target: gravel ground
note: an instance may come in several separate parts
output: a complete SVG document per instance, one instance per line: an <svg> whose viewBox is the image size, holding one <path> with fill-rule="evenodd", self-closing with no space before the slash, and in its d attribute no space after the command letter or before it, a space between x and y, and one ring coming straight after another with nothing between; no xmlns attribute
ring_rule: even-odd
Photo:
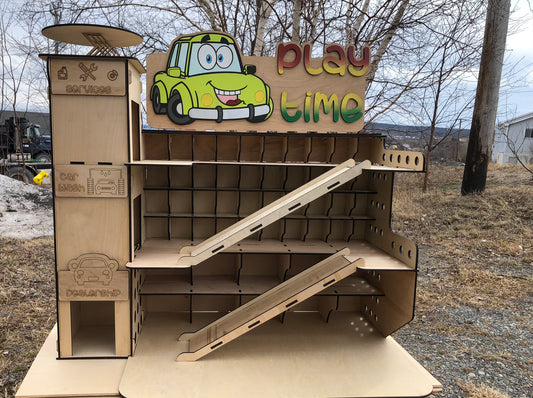
<svg viewBox="0 0 533 398"><path fill-rule="evenodd" d="M531 342L533 342L532 299L530 294L523 302L504 309L483 308L483 306L460 305L452 307L435 303L434 307L424 311L417 310L415 319L394 334L394 338L434 376L443 384L443 392L435 396L441 398L469 397L465 393L465 388L468 384L489 387L503 395L478 395L482 397L492 397L529 398L533 397L533 357ZM418 289L429 288L440 264L427 257L423 249L419 260L420 268L418 280Z"/></svg>

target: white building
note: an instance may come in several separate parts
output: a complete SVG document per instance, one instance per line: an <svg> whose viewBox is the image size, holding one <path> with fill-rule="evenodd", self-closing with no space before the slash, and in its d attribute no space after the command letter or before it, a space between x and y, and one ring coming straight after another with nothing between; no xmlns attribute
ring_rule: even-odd
<svg viewBox="0 0 533 398"><path fill-rule="evenodd" d="M533 161L533 113L529 113L513 119L504 122L499 124L495 132L495 136L492 154L492 162L503 164L507 163L516 164L519 157L522 162L531 164Z"/></svg>

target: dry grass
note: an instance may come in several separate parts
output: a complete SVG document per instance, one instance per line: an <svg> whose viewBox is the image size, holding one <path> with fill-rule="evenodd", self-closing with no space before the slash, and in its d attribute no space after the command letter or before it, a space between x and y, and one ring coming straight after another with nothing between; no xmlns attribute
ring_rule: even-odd
<svg viewBox="0 0 533 398"><path fill-rule="evenodd" d="M432 187L425 193L420 190L422 175L400 175L395 185L393 212L393 228L412 239L420 245L431 248L427 255L429 261L439 263L435 278L426 290L423 286L419 291L419 305L431 305L432 300L438 300L452 306L468 303L472 305L493 308L508 308L532 293L531 275L528 271L533 264L533 186L529 174L518 167L498 167L493 165L489 171L486 191L482 194L461 196L460 189L463 168L459 167L444 167L434 170L431 176Z"/></svg>
<svg viewBox="0 0 533 398"><path fill-rule="evenodd" d="M0 237L0 393L4 396L13 396L34 358L55 322L55 290L53 238L45 238L30 240L8 239Z"/></svg>
<svg viewBox="0 0 533 398"><path fill-rule="evenodd" d="M487 386L483 385L477 385L471 382L467 382L465 383L459 383L460 387L464 390L466 394L466 398L512 398L507 395L499 392Z"/></svg>

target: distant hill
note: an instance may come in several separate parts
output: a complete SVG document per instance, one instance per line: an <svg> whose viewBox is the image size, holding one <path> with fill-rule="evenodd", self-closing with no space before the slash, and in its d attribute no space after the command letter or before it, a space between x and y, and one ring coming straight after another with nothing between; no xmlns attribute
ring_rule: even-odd
<svg viewBox="0 0 533 398"><path fill-rule="evenodd" d="M399 125L384 123L369 123L363 130L369 133L381 133L398 139L407 138L418 139L422 137L429 137L430 131L430 126L419 126ZM457 137L459 133L460 138L465 138L469 136L469 130L465 129L452 129L451 135L450 128L436 127L435 132L435 137L442 138L448 134L452 136Z"/></svg>
<svg viewBox="0 0 533 398"><path fill-rule="evenodd" d="M429 143L430 127L426 126L417 126L399 125L384 123L369 123L362 131L372 134L383 134L386 138L386 147L393 149L399 149L419 151L425 152ZM435 128L434 143L439 143L432 153L432 159L443 162L448 161L464 161L470 131L466 129L453 129L439 127Z"/></svg>

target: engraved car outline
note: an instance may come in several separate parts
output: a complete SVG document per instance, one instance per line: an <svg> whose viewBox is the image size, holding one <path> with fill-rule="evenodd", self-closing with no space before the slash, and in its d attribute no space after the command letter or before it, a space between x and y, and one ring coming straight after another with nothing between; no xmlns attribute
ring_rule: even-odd
<svg viewBox="0 0 533 398"><path fill-rule="evenodd" d="M118 269L118 262L102 254L88 253L90 254L84 254L69 262L68 267L73 273L74 280L76 281L77 285L82 286L87 283L94 284L102 284L105 286L109 285L113 277L113 272Z"/></svg>

